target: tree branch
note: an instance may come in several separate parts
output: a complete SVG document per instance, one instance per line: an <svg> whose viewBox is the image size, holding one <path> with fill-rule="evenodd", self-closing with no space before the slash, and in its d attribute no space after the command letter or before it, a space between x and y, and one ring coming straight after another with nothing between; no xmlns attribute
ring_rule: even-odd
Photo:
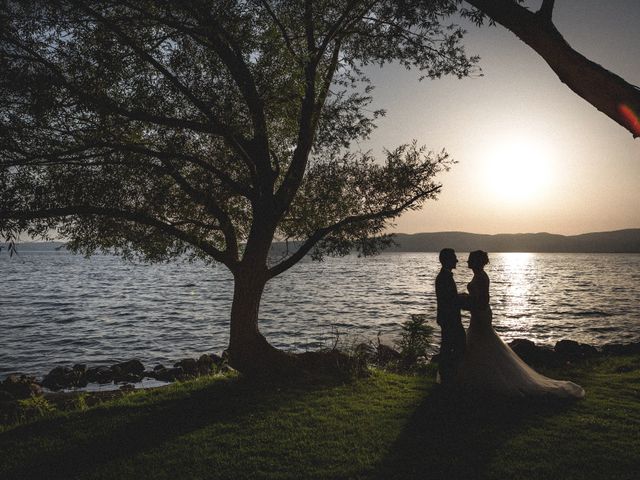
<svg viewBox="0 0 640 480"><path fill-rule="evenodd" d="M540 8L537 13L540 17L550 22L552 21L552 17L554 5L554 0L543 0L542 4Z"/></svg>
<svg viewBox="0 0 640 480"><path fill-rule="evenodd" d="M514 33L542 57L556 74L570 89L627 130L635 137L640 137L640 89L574 50L566 41L547 16L547 12L551 14L553 2L544 1L539 15L532 12L512 0L464 0Z"/></svg>
<svg viewBox="0 0 640 480"><path fill-rule="evenodd" d="M291 39L285 27L282 23L269 4L268 0L260 0L260 2L263 6L276 25L279 30L287 48L294 58L297 58L297 54L294 49Z"/></svg>
<svg viewBox="0 0 640 480"><path fill-rule="evenodd" d="M216 260L226 265L231 269L236 265L230 256L216 248L213 244L207 242L173 226L141 212L121 210L114 208L99 207L84 205L74 205L63 207L23 211L14 211L0 210L0 220L10 219L17 220L24 220L61 217L76 216L90 216L94 215L121 219L156 228L161 231L175 238L198 248Z"/></svg>
<svg viewBox="0 0 640 480"><path fill-rule="evenodd" d="M180 187L191 199L205 208L209 214L213 215L219 222L224 236L226 245L225 254L231 257L233 261L237 261L238 255L238 245L235 228L227 212L219 205L217 201L191 185L180 173L181 172L166 160L162 162L166 165L163 169Z"/></svg>
<svg viewBox="0 0 640 480"><path fill-rule="evenodd" d="M202 100L196 97L191 90L187 87L173 74L163 65L150 54L142 48L115 23L88 6L83 2L74 2L77 7L85 12L97 21L101 23L118 36L125 46L129 47L141 59L153 67L166 79L206 117L210 121L214 123L218 123Z"/></svg>
<svg viewBox="0 0 640 480"><path fill-rule="evenodd" d="M329 234L347 226L372 220L378 219L393 218L420 199L437 192L442 188L439 185L425 191L421 191L396 207L389 207L386 209L366 214L356 215L349 216L338 222L332 225L318 229L289 257L268 270L268 278L272 278L282 273L293 266L299 261L321 240Z"/></svg>

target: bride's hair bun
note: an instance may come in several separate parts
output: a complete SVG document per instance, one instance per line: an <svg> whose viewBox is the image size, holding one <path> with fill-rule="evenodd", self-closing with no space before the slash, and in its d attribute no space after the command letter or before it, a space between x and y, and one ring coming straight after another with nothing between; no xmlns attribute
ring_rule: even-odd
<svg viewBox="0 0 640 480"><path fill-rule="evenodd" d="M489 263L488 253L482 250L475 250L477 251L472 251L469 256L469 260L474 263L476 263L481 266L483 267Z"/></svg>

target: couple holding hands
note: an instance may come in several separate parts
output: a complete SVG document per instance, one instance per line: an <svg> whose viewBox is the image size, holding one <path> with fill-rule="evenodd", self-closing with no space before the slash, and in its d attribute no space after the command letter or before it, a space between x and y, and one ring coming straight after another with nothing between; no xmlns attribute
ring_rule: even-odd
<svg viewBox="0 0 640 480"><path fill-rule="evenodd" d="M442 267L436 279L437 321L441 328L441 346L439 360L438 382L448 387L492 395L514 397L525 397L548 396L568 398L584 398L584 388L570 381L553 380L538 373L521 360L497 334L492 326L492 315L489 292L490 280L483 268L490 262L487 253L479 249L469 254L467 264L474 274L467 287L468 293L458 293L453 276L458 260L454 250L449 247L440 251L439 258ZM461 320L461 310L470 311L469 326L466 333Z"/></svg>

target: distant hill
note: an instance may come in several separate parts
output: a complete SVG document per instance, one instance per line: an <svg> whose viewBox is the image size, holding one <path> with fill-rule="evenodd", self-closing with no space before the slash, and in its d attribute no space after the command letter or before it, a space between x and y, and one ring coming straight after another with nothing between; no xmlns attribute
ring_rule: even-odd
<svg viewBox="0 0 640 480"><path fill-rule="evenodd" d="M409 252L436 252L448 246L458 251L465 252L480 249L490 252L528 252L587 253L640 253L640 228L604 232L600 232L569 236L545 233L509 234L498 234L492 235L461 232L444 232L409 234L395 234L395 240L398 245L390 248L386 251ZM26 242L18 245L18 252L63 250L65 244L61 242ZM278 254L284 253L284 244L275 243L271 253ZM293 252L298 246L299 242L290 242L288 251ZM2 253L6 253L6 246L2 245Z"/></svg>
<svg viewBox="0 0 640 480"><path fill-rule="evenodd" d="M416 252L436 252L446 247L465 252L480 249L492 252L551 252L566 253L570 252L581 253L640 253L640 228L605 232L600 232L569 236L546 233L514 234L498 234L492 235L461 232L448 232L405 234L396 234L395 239L399 246L390 248L389 251Z"/></svg>

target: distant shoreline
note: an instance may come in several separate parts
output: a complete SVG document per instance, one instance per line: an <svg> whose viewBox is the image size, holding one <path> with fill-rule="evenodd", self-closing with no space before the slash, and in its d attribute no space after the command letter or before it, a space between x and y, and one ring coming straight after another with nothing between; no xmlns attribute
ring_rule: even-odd
<svg viewBox="0 0 640 480"><path fill-rule="evenodd" d="M564 253L640 253L640 228L603 232L596 232L570 236L546 233L492 234L480 234L464 232L436 232L411 234L397 233L392 235L396 244L384 251L391 252L437 252L446 247L465 252L480 249L491 252ZM64 250L65 242L24 242L17 244L18 251L47 251ZM273 254L282 254L286 247L291 252L298 248L300 242L289 242L288 246L281 242L275 242L272 247ZM1 253L6 253L6 246L2 245Z"/></svg>
<svg viewBox="0 0 640 480"><path fill-rule="evenodd" d="M436 252L446 247L465 252L480 249L490 252L566 253L640 253L640 228L604 232L597 232L568 236L546 233L506 234L478 234L463 232L445 232L406 234L397 234L393 237L398 245L391 247L388 251L413 252Z"/></svg>

